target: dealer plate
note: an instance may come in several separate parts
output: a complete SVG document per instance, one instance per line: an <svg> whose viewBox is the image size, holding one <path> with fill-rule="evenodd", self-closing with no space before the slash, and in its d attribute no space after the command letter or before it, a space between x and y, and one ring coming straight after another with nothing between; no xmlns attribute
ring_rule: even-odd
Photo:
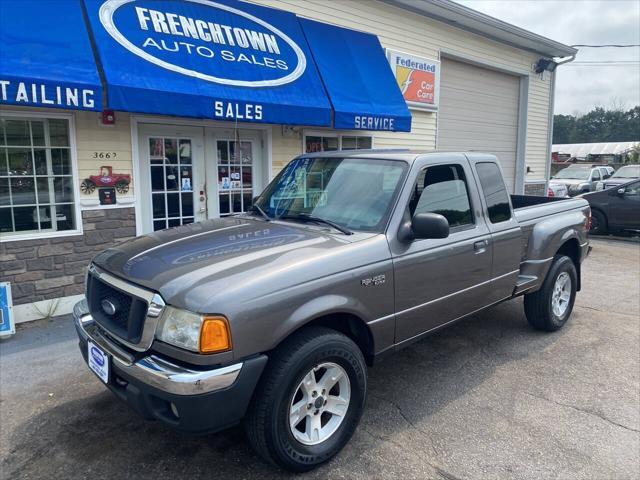
<svg viewBox="0 0 640 480"><path fill-rule="evenodd" d="M110 362L109 355L93 343L89 341L87 345L88 351L88 364L90 369L105 383L109 383L109 378Z"/></svg>

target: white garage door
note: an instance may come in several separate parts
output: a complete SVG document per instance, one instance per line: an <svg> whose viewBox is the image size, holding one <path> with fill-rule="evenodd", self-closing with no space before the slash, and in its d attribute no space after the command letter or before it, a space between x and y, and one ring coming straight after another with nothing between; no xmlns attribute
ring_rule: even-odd
<svg viewBox="0 0 640 480"><path fill-rule="evenodd" d="M519 89L519 77L443 58L441 76L440 103L438 117L438 150L469 150L495 154L499 159L505 175L505 180L509 189L514 190L518 117Z"/></svg>

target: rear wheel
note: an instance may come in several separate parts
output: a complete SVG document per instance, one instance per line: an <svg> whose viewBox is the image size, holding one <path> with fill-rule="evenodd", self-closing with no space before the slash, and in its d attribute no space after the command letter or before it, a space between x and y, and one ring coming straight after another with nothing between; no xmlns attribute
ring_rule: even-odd
<svg viewBox="0 0 640 480"><path fill-rule="evenodd" d="M604 214L598 210L592 210L591 225L589 232L592 235L603 234L607 233L607 220Z"/></svg>
<svg viewBox="0 0 640 480"><path fill-rule="evenodd" d="M577 286L577 275L575 265L569 257L562 255L556 255L553 262L540 290L526 295L524 299L525 314L530 325L539 330L552 332L562 328L567 321L573 309Z"/></svg>
<svg viewBox="0 0 640 480"><path fill-rule="evenodd" d="M115 185L116 191L121 194L125 194L128 192L129 188L129 183L121 180L122 181L118 181Z"/></svg>
<svg viewBox="0 0 640 480"><path fill-rule="evenodd" d="M351 339L335 331L319 327L311 327L301 331L285 341L270 357L268 366L253 397L245 423L248 438L255 450L267 461L287 470L298 472L308 471L331 458L342 449L354 432L362 413L366 392L366 366L361 352Z"/></svg>
<svg viewBox="0 0 640 480"><path fill-rule="evenodd" d="M83 194L91 194L95 191L96 187L96 184L92 181L88 179L84 179L80 186L80 189Z"/></svg>

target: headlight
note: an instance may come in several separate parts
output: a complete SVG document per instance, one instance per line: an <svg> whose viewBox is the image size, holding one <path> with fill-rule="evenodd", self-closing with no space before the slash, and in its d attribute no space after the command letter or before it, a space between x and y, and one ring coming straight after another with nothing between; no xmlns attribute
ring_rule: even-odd
<svg viewBox="0 0 640 480"><path fill-rule="evenodd" d="M202 315L169 306L167 306L158 327L157 338L162 341L181 348L201 353L213 353L225 351L231 348L230 332L226 318L219 316L210 316Z"/></svg>

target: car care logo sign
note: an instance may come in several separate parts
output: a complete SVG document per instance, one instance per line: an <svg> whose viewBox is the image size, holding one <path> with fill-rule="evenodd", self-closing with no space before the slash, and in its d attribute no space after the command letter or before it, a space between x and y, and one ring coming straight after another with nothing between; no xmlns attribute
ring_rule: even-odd
<svg viewBox="0 0 640 480"><path fill-rule="evenodd" d="M440 62L435 60L431 60L395 51L387 50L387 56L399 87L408 106L415 109L427 110L434 111L438 109L439 99L440 73Z"/></svg>
<svg viewBox="0 0 640 480"><path fill-rule="evenodd" d="M306 68L306 57L300 47L285 33L263 19L227 4L208 0L141 0L106 0L101 6L99 13L100 22L114 40L135 55L159 67L187 76L222 85L259 88L284 85L294 81L302 75Z"/></svg>

